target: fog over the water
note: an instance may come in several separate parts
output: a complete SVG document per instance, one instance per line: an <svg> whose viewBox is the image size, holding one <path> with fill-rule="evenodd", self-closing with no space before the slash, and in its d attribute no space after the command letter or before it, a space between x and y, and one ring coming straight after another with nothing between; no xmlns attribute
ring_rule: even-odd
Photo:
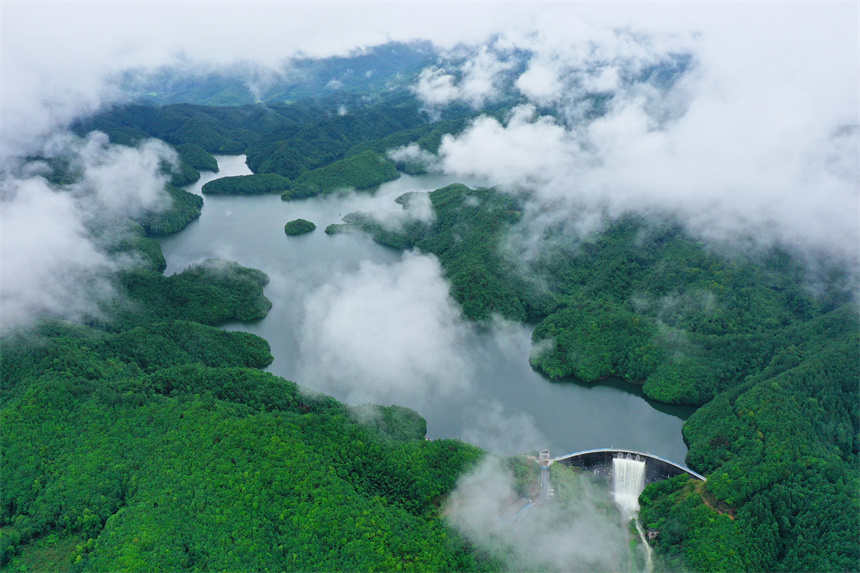
<svg viewBox="0 0 860 573"><path fill-rule="evenodd" d="M474 375L474 366L465 354L464 344L467 333L459 308L451 298L439 264L435 257L407 254L403 261L390 265L363 263L358 273L334 276L327 284L309 296L305 303L300 379L314 382L314 386L348 393L348 401L354 404L391 400L420 407L432 395L435 400L445 400L465 391Z"/></svg>

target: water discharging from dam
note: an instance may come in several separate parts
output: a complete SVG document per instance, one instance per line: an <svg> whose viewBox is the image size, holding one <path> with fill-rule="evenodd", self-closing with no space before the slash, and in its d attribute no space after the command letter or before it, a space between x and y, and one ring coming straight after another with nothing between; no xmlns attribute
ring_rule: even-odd
<svg viewBox="0 0 860 573"><path fill-rule="evenodd" d="M652 552L638 518L639 507L638 498L645 486L645 461L634 458L629 454L616 457L612 459L613 467L612 471L613 479L613 494L615 502L619 507L626 522L633 519L646 553L646 571L650 573L653 569Z"/></svg>
<svg viewBox="0 0 860 573"><path fill-rule="evenodd" d="M638 497L644 489L645 461L632 458L629 454L626 456L613 458L613 493L615 502L621 510L625 518L632 519L639 511Z"/></svg>

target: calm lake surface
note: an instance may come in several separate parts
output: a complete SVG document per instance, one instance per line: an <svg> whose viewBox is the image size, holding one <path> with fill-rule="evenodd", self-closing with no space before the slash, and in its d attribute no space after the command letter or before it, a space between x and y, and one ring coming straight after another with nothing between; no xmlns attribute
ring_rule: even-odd
<svg viewBox="0 0 860 573"><path fill-rule="evenodd" d="M455 360L444 362L437 371L422 374L422 384L432 384L420 394L367 390L374 402L387 405L396 402L414 408L428 421L428 438L460 438L503 455L547 447L555 456L593 448L615 447L649 452L683 464L686 451L680 428L693 409L656 404L643 398L637 386L613 379L591 387L574 381L552 382L532 370L528 362L532 326L510 324L479 328L458 319L443 328L456 334ZM279 196L206 196L201 217L178 234L160 239L168 265L166 275L181 271L191 263L216 256L265 271L272 279L265 292L274 304L267 318L249 323L227 323L223 328L254 333L268 340L275 358L268 371L349 403L359 389L349 385L365 383L346 364L334 385L314 375L327 364L313 364L306 349L315 346L311 338L325 326L312 322L319 314L320 294L332 291L331 282L336 282L339 296L349 296L350 281L371 271L381 274L405 264L403 253L377 245L362 235L346 234L330 236L323 233L324 228L352 211L403 211L392 199L408 191L430 191L455 181L442 176L402 177L371 194L362 193L284 203ZM207 173L189 190L199 194L203 183L222 176L250 174L242 156L218 156L220 173ZM298 237L286 237L283 224L299 217L315 222L317 231ZM441 384L452 379L461 380L460 386L441 391ZM434 394L434 375L439 375L440 391ZM316 312L308 312L316 304Z"/></svg>

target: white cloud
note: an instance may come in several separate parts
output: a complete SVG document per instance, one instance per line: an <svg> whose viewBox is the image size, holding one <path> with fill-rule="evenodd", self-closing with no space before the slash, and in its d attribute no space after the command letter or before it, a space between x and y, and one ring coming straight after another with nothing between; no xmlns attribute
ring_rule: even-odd
<svg viewBox="0 0 860 573"><path fill-rule="evenodd" d="M538 428L534 417L524 412L512 412L507 410L501 402L495 401L482 401L473 405L468 427L463 432L462 439L493 453L512 455L542 449L547 443L547 439Z"/></svg>
<svg viewBox="0 0 860 573"><path fill-rule="evenodd" d="M161 210L169 205L169 196L163 191L168 177L159 171L163 163L175 164L177 160L176 152L159 140L147 140L135 148L109 144L107 136L98 132L92 132L87 138L79 153L77 160L82 166L83 178L76 186L80 194L92 196L100 208L100 216L109 215L137 216L148 210Z"/></svg>
<svg viewBox="0 0 860 573"><path fill-rule="evenodd" d="M412 143L388 151L387 156L392 160L398 163L416 164L422 166L429 171L434 171L437 167L437 156L423 149L416 143Z"/></svg>
<svg viewBox="0 0 860 573"><path fill-rule="evenodd" d="M515 108L507 123L503 125L493 118L485 116L476 119L468 129L457 137L447 135L443 137L439 152L442 169L446 172L460 176L485 178L494 183L516 188L543 185L556 178L559 172L569 168L569 160L573 156L575 143L568 132L551 117L536 118L534 106L524 105Z"/></svg>
<svg viewBox="0 0 860 573"><path fill-rule="evenodd" d="M408 232L407 225L415 223L421 223L425 225L431 225L435 220L435 213L428 193L416 192L409 192L398 202L402 205L402 210L379 210L371 212L360 212L364 215L368 216L385 229L392 232Z"/></svg>
<svg viewBox="0 0 860 573"><path fill-rule="evenodd" d="M514 84L516 88L531 101L543 106L555 103L561 98L564 87L558 76L558 71L545 64L532 61L526 71L518 77Z"/></svg>
<svg viewBox="0 0 860 573"><path fill-rule="evenodd" d="M586 76L585 89L592 92L615 92L621 88L621 80L619 74L619 68L612 66L607 66L602 68L594 74Z"/></svg>
<svg viewBox="0 0 860 573"><path fill-rule="evenodd" d="M115 267L105 254L97 248L83 222L85 216L71 194L52 190L43 178L5 181L2 189L5 200L0 203L0 258L2 266L0 273L0 328L3 332L29 325L35 319L42 316L55 316L73 319L99 315L99 303L114 293L105 278Z"/></svg>
<svg viewBox="0 0 860 573"><path fill-rule="evenodd" d="M469 60L462 66L463 78L461 86L461 99L477 108L488 101L496 99L500 94L501 75L512 66L501 60L484 45L478 51L475 57Z"/></svg>
<svg viewBox="0 0 860 573"><path fill-rule="evenodd" d="M239 62L254 63L257 77L250 87L257 94L288 58L301 54L312 57L342 55L364 46L423 38L431 31L431 39L448 48L462 42L479 42L510 22L530 18L536 11L531 5L496 5L492 11L479 4L393 3L377 4L361 2L340 3L334 11L328 3L271 2L267 3L187 3L123 2L97 3L71 0L50 5L34 2L4 2L0 31L0 49L3 55L0 120L0 152L4 156L26 153L53 131L119 97L111 87L111 79L122 70L178 64L191 69L223 69ZM474 90L480 88L476 69Z"/></svg>
<svg viewBox="0 0 860 573"><path fill-rule="evenodd" d="M427 104L433 106L446 105L459 98L460 91L455 84L455 77L441 69L434 67L430 67L421 72L415 91L419 98Z"/></svg>
<svg viewBox="0 0 860 573"><path fill-rule="evenodd" d="M589 570L615 570L627 557L628 534L617 513L606 508L611 503L608 491L594 484L585 476L569 475L567 485L555 484L556 489L563 487L571 488L564 494L572 498L568 504L560 503L558 497L550 498L517 517L517 510L525 504L515 490L513 476L501 459L488 456L476 469L461 478L446 504L447 520L476 545L503 559L510 570L532 569L554 571Z"/></svg>
<svg viewBox="0 0 860 573"><path fill-rule="evenodd" d="M605 217L630 209L662 209L678 213L693 231L713 238L750 234L765 242L779 239L813 246L857 259L858 231L858 123L858 7L856 3L660 3L604 4L465 3L343 4L334 12L324 3L188 4L67 2L50 5L20 2L4 4L0 44L3 54L0 166L11 166L10 156L37 151L56 129L118 97L106 78L127 67L164 65L184 61L216 67L246 60L259 64L261 82L291 54L334 55L367 44L427 37L449 48L462 43L478 45L458 68L430 69L423 77L434 104L457 100L475 104L496 96L500 89L516 89L537 106L556 105L557 117L537 117L533 108L523 107L503 124L483 118L459 137L444 142L441 158L448 172L486 177L515 188L530 187L539 202L530 207L537 221L549 210L592 229ZM639 82L651 66L679 54L690 54L693 68L667 92ZM130 184L116 190L119 173L103 169L89 184L114 190L102 200L108 211L147 196ZM585 122L594 107L582 97L591 90L610 94L603 119ZM513 76L508 60L524 50L529 54L519 78Z"/></svg>
<svg viewBox="0 0 860 573"><path fill-rule="evenodd" d="M131 261L114 261L105 252L107 242L120 240L121 225L98 235L118 221L151 210L159 210L169 205L169 196L164 192L165 176L160 173L161 162L175 160L175 153L162 142L149 141L136 148L109 145L105 134L95 133L83 140L69 134L62 134L51 138L40 152L48 157L63 157L80 177L77 182L55 189L42 177L33 175L32 168L19 177L8 172L0 183L0 243L2 248L0 286L0 309L2 313L2 330L26 327L39 317L50 316L76 320L100 315L100 305L116 296L109 279L112 272Z"/></svg>
<svg viewBox="0 0 860 573"><path fill-rule="evenodd" d="M511 68L511 63L503 61L486 45L479 47L462 62L456 66L459 77L442 68L436 67L425 68L420 75L417 83L413 89L417 96L428 106L443 106L456 101L464 102L476 108L500 97L504 78L504 73Z"/></svg>
<svg viewBox="0 0 860 573"><path fill-rule="evenodd" d="M402 261L391 265L363 263L357 273L338 275L306 299L299 378L313 387L345 398L350 403L398 403L413 407L451 399L469 391L473 366L463 350L463 341L468 331L461 318L459 308L450 297L447 282L442 278L439 263L435 258L418 254L406 254Z"/></svg>
<svg viewBox="0 0 860 573"><path fill-rule="evenodd" d="M428 193L413 193L406 196L403 205L402 219L404 222L417 221L429 225L435 221L435 213Z"/></svg>
<svg viewBox="0 0 860 573"><path fill-rule="evenodd" d="M858 9L832 5L820 12L796 6L784 9L757 6L750 9L760 27L727 19L730 10L718 10L712 22L696 21L699 28L686 26L686 34L646 33L654 22L643 21L644 33L595 27L562 34L563 24L551 21L531 33L516 32L495 43L531 51L529 68L516 80L517 89L539 106L554 102L556 115L538 117L532 108L521 106L506 124L482 117L458 137L446 137L440 150L441 165L448 173L488 178L492 183L519 191L528 188L536 199L532 215L564 208L570 220L617 216L628 211L660 211L677 215L695 235L723 240L741 237L766 245L781 241L814 252L825 251L857 264L860 241L860 175L857 158L860 153L857 30L841 21ZM589 117L596 109L586 96L589 92L608 92L603 115ZM691 56L683 76L670 81L670 75L680 73L678 53ZM661 61L666 64L658 76L653 66Z"/></svg>

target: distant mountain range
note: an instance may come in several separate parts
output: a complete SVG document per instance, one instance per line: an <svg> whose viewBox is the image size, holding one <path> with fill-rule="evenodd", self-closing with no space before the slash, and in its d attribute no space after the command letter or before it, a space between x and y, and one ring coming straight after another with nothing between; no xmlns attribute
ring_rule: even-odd
<svg viewBox="0 0 860 573"><path fill-rule="evenodd" d="M285 103L341 91L351 93L376 94L412 83L422 69L438 60L439 51L429 42L397 43L393 42L355 52L351 55L318 59L303 57L288 60L278 69L267 69L251 63L234 65L228 68L209 68L190 63L161 67L154 71L140 68L124 72L118 79L122 89L138 102L161 105L176 103L190 103L204 105L240 105L258 102Z"/></svg>

